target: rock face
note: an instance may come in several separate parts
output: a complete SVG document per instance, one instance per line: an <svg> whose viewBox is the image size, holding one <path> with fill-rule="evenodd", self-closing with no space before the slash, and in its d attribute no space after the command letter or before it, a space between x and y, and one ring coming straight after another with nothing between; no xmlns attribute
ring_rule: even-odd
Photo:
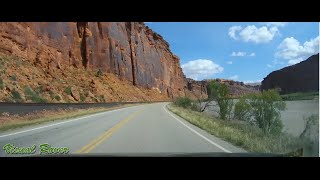
<svg viewBox="0 0 320 180"><path fill-rule="evenodd" d="M268 75L262 82L261 89L264 90L276 88L281 88L281 94L293 93L298 92L302 92L319 91L319 53L310 57L306 60L294 65L286 67L282 69L273 72Z"/></svg>
<svg viewBox="0 0 320 180"><path fill-rule="evenodd" d="M188 92L185 92L186 94L186 96L193 98L191 99L196 99L207 98L208 96L207 88L208 84L208 82L204 80L202 81L196 81L192 79L188 78L187 79L187 89ZM191 93L187 93L189 92L190 92Z"/></svg>
<svg viewBox="0 0 320 180"><path fill-rule="evenodd" d="M179 96L184 96L188 90L188 84L180 66L179 58L171 53L168 43L158 34L154 32L142 23L134 22L33 22L29 23L25 22L0 22L0 52L6 54L33 61L34 65L38 66L49 73L55 69L64 69L69 66L78 67L83 67L117 75L119 79L124 79L136 86L143 87L149 89L158 89L160 93L172 98ZM74 95L77 100L79 95Z"/></svg>
<svg viewBox="0 0 320 180"><path fill-rule="evenodd" d="M246 94L255 93L259 92L260 85L253 86L249 85L246 85L242 82L232 80L222 79L213 79L198 81L196 81L192 79L187 78L187 88L186 95L194 99L197 98L207 98L208 96L209 88L208 86L211 81L215 81L219 83L226 84L229 90L231 96L236 97L241 96Z"/></svg>

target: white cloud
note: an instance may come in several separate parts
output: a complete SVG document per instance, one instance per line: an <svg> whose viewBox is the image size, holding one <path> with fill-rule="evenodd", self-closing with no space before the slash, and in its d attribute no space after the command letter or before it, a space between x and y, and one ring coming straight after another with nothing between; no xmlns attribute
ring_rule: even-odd
<svg viewBox="0 0 320 180"><path fill-rule="evenodd" d="M233 64L233 62L231 61L227 61L227 64Z"/></svg>
<svg viewBox="0 0 320 180"><path fill-rule="evenodd" d="M229 28L229 33L228 33L231 38L236 39L237 39L236 34L236 32L241 30L243 28L240 26L233 26Z"/></svg>
<svg viewBox="0 0 320 180"><path fill-rule="evenodd" d="M275 65L279 64L283 65L285 63L283 61L276 59L271 62Z"/></svg>
<svg viewBox="0 0 320 180"><path fill-rule="evenodd" d="M246 52L242 52L240 51L238 52L232 52L230 56L245 56L246 54Z"/></svg>
<svg viewBox="0 0 320 180"><path fill-rule="evenodd" d="M255 56L255 53L252 53L248 56Z"/></svg>
<svg viewBox="0 0 320 180"><path fill-rule="evenodd" d="M264 43L271 41L278 32L278 28L276 26L270 27L263 26L259 28L258 28L254 25L250 25L244 28L243 28L240 26L233 26L229 28L229 36L234 39L237 40L239 39L245 42Z"/></svg>
<svg viewBox="0 0 320 180"><path fill-rule="evenodd" d="M240 52L233 52L229 55L232 56L242 57L245 56L255 56L255 53L250 53L244 52L238 51Z"/></svg>
<svg viewBox="0 0 320 180"><path fill-rule="evenodd" d="M293 65L298 63L304 60L303 58L299 58L295 59L290 59L288 62L289 65Z"/></svg>
<svg viewBox="0 0 320 180"><path fill-rule="evenodd" d="M320 38L319 36L315 38L305 42L301 46L300 42L293 37L286 38L282 41L278 47L278 51L275 54L276 57L281 58L285 60L288 60L288 64L290 65L298 63L306 59L310 56L319 52L319 42Z"/></svg>
<svg viewBox="0 0 320 180"><path fill-rule="evenodd" d="M264 22L266 23L261 23L266 25L269 26L284 27L285 26L289 23L286 22Z"/></svg>
<svg viewBox="0 0 320 180"><path fill-rule="evenodd" d="M273 66L269 64L267 64L267 66L268 68L272 68Z"/></svg>
<svg viewBox="0 0 320 180"><path fill-rule="evenodd" d="M219 65L210 60L203 59L199 59L197 60L189 61L181 66L185 75L189 78L196 79L194 80L199 80L207 78L212 75L217 73L221 73L223 71L223 67L222 67Z"/></svg>
<svg viewBox="0 0 320 180"><path fill-rule="evenodd" d="M249 26L248 26L239 33L239 34L241 37L245 42L264 43L271 41L275 35L278 31L277 27L274 27L268 28L264 26L259 28L253 25Z"/></svg>
<svg viewBox="0 0 320 180"><path fill-rule="evenodd" d="M263 81L261 80L248 80L243 82L246 84L251 83L261 83Z"/></svg>
<svg viewBox="0 0 320 180"><path fill-rule="evenodd" d="M239 79L238 75L235 75L228 78L229 79L234 80L238 80Z"/></svg>

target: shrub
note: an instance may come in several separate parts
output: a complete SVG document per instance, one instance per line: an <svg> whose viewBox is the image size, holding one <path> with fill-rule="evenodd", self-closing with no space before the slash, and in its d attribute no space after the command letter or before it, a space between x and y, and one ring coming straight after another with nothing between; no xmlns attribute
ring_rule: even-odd
<svg viewBox="0 0 320 180"><path fill-rule="evenodd" d="M84 102L85 100L85 96L82 94L80 94L80 102Z"/></svg>
<svg viewBox="0 0 320 180"><path fill-rule="evenodd" d="M54 98L58 101L62 100L61 99L60 96L56 95Z"/></svg>
<svg viewBox="0 0 320 180"><path fill-rule="evenodd" d="M54 93L51 89L49 92L49 94L51 99L54 99Z"/></svg>
<svg viewBox="0 0 320 180"><path fill-rule="evenodd" d="M45 92L45 90L43 86L41 85L39 86L36 88L35 87L35 92L40 93L38 94Z"/></svg>
<svg viewBox="0 0 320 180"><path fill-rule="evenodd" d="M191 110L201 112L201 102L203 101L198 102L194 101L191 103L191 107L190 108Z"/></svg>
<svg viewBox="0 0 320 180"><path fill-rule="evenodd" d="M64 92L69 95L71 95L71 87L69 86L65 88Z"/></svg>
<svg viewBox="0 0 320 180"><path fill-rule="evenodd" d="M105 102L104 95L101 95L97 98L99 98L99 102ZM121 98L122 98L122 97L121 96Z"/></svg>
<svg viewBox="0 0 320 180"><path fill-rule="evenodd" d="M241 97L237 103L235 104L234 115L234 119L240 120L241 121L245 121L249 122L251 118L251 116L250 112L251 108L248 102L247 102L245 97Z"/></svg>
<svg viewBox="0 0 320 180"><path fill-rule="evenodd" d="M227 86L228 85L218 83L214 81L211 81L209 85L209 98L216 101L219 107L219 114L220 118L224 120L227 119L231 112L233 105L233 100L229 98L229 90Z"/></svg>
<svg viewBox="0 0 320 180"><path fill-rule="evenodd" d="M227 119L231 120L232 118L232 111L235 103L234 103L233 99L228 98L226 101L227 102L226 107L226 115Z"/></svg>
<svg viewBox="0 0 320 180"><path fill-rule="evenodd" d="M12 75L11 77L10 75L10 80L15 81L17 81L16 75Z"/></svg>
<svg viewBox="0 0 320 180"><path fill-rule="evenodd" d="M315 114L303 119L306 121L306 125L304 131L301 133L300 138L303 140L304 144L304 152L303 152L305 156L315 156L315 157L319 156L319 116Z"/></svg>
<svg viewBox="0 0 320 180"><path fill-rule="evenodd" d="M0 89L3 89L4 87L4 83L2 78L0 76Z"/></svg>
<svg viewBox="0 0 320 180"><path fill-rule="evenodd" d="M192 103L191 99L190 99L187 97L178 97L174 102L174 104L181 107L186 108L190 107Z"/></svg>
<svg viewBox="0 0 320 180"><path fill-rule="evenodd" d="M39 94L35 92L28 86L27 85L24 89L24 94L25 92L26 98L27 100L31 100L32 102L39 103L46 103L47 101L46 99L42 98Z"/></svg>
<svg viewBox="0 0 320 180"><path fill-rule="evenodd" d="M13 100L16 102L22 102L22 100L21 96L19 92L15 90L14 89L11 93L13 97Z"/></svg>
<svg viewBox="0 0 320 180"><path fill-rule="evenodd" d="M259 128L260 128L267 134L277 134L281 133L283 126L283 125L280 119L281 116L280 111L285 110L286 106L285 102L282 101L281 97L277 91L275 90L268 90L258 94L253 94L249 96L248 95L249 101L249 103L251 107L251 115L254 117L255 121Z"/></svg>
<svg viewBox="0 0 320 180"><path fill-rule="evenodd" d="M103 70L99 69L96 74L96 77L99 77L103 75L102 71Z"/></svg>

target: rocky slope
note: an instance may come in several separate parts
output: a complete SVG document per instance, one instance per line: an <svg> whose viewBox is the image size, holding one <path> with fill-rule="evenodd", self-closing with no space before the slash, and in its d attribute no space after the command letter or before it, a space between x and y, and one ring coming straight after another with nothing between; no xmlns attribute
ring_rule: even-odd
<svg viewBox="0 0 320 180"><path fill-rule="evenodd" d="M282 69L273 72L268 75L262 82L261 88L264 90L268 89L277 88L281 88L281 94L293 93L298 92L302 92L319 91L319 53L310 57L306 60L294 65L286 67Z"/></svg>
<svg viewBox="0 0 320 180"><path fill-rule="evenodd" d="M158 89L149 89L132 85L132 82L125 80L126 79L120 80L114 73L99 73L96 71L90 70L86 70L82 67L76 68L72 66L61 69L57 69L51 72L36 66L29 61L14 57L6 57L0 54L0 102L88 102L93 103L97 102L146 101L170 100L167 95L159 93Z"/></svg>
<svg viewBox="0 0 320 180"><path fill-rule="evenodd" d="M98 72L119 78L119 80L135 87L158 92L159 98L154 98L161 100L185 95L189 91L187 87L187 81L180 67L179 58L171 53L168 43L158 34L154 32L142 23L134 22L33 22L29 23L25 22L0 22L0 53L13 56L22 59L26 64L30 63L35 66L42 72L43 80L49 83L53 79L79 79L74 74L81 75L89 75L78 80L82 83L90 84L93 77L84 71ZM79 101L77 97L72 101ZM79 72L76 70L81 70L78 74L73 72ZM51 79L45 79L49 75ZM125 93L123 92L116 92L119 94ZM11 67L11 62L7 65ZM42 81L41 85L46 84ZM70 86L74 85L70 82ZM9 75L0 74L3 76ZM125 91L128 89L121 89Z"/></svg>

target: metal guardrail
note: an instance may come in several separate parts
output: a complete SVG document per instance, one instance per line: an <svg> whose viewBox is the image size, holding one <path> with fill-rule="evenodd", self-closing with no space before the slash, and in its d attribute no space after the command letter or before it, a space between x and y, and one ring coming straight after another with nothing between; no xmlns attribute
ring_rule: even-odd
<svg viewBox="0 0 320 180"><path fill-rule="evenodd" d="M29 113L36 111L47 110L53 110L69 108L74 108L83 109L95 107L113 107L121 105L130 104L152 103L156 103L154 102L120 102L100 103L5 103L1 102L0 105L0 114L4 112L6 112L12 114L17 114L21 115ZM167 102L165 101L156 101L159 102Z"/></svg>

